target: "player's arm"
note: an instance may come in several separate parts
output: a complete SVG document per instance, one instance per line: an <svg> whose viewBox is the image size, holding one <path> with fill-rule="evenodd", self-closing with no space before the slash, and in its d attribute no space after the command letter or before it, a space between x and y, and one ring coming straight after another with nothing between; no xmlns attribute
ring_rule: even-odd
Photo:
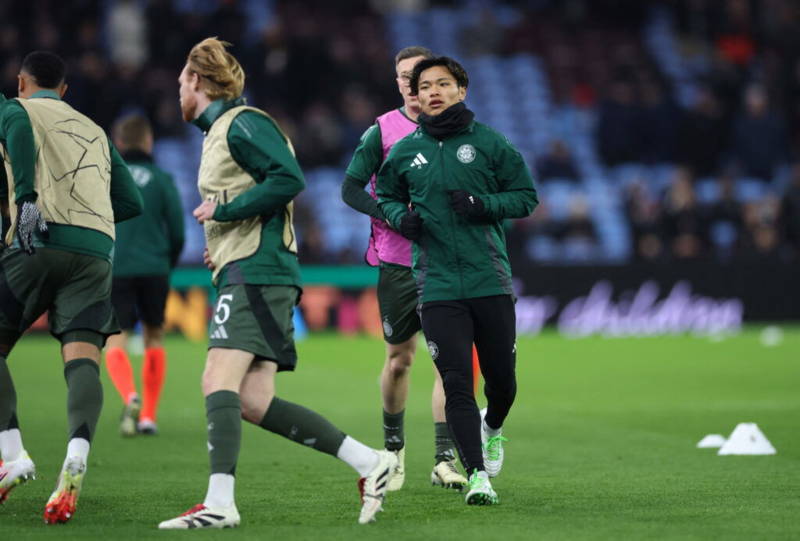
<svg viewBox="0 0 800 541"><path fill-rule="evenodd" d="M17 207L16 229L15 234L23 250L29 255L35 252L33 245L34 236L38 235L46 238L49 234L45 220L35 202L38 196L35 190L35 143L30 118L20 103L16 101L7 101L2 104L0 115L0 140L4 141L7 157L11 164L15 187L14 197Z"/></svg>
<svg viewBox="0 0 800 541"><path fill-rule="evenodd" d="M111 167L110 195L115 224L140 215L143 209L143 200L140 192L133 179L128 167L117 151L110 139L108 142L110 151Z"/></svg>
<svg viewBox="0 0 800 541"><path fill-rule="evenodd" d="M29 116L21 104L14 100L2 101L0 120L0 139L4 140L14 179L15 202L19 204L29 201L35 201L38 196L35 190L35 147L33 131Z"/></svg>
<svg viewBox="0 0 800 541"><path fill-rule="evenodd" d="M399 230L401 217L408 212L409 196L407 183L404 178L397 170L397 160L393 159L395 147L391 152L379 170L376 186L376 191L378 198L378 205L389 223L394 229Z"/></svg>
<svg viewBox="0 0 800 541"><path fill-rule="evenodd" d="M227 204L218 203L212 218L218 221L229 221L240 220L259 215L269 215L283 208L306 186L302 172L285 139L270 119L258 113L246 111L235 117L227 136L228 143L233 159L256 181L256 186L240 194Z"/></svg>
<svg viewBox="0 0 800 541"><path fill-rule="evenodd" d="M358 211L380 220L385 220L385 217L377 205L377 201L364 190L371 176L379 170L383 156L382 151L381 134L379 125L375 124L365 131L347 169L341 191L342 200L349 206Z"/></svg>
<svg viewBox="0 0 800 541"><path fill-rule="evenodd" d="M10 227L10 217L8 203L8 181L5 169L4 164L0 164L0 249L2 249L5 236Z"/></svg>
<svg viewBox="0 0 800 541"><path fill-rule="evenodd" d="M8 180L5 168L5 164L0 164L0 249L2 249L6 232L10 227L10 217L8 203ZM0 92L0 114L2 114L2 109L6 101L6 97Z"/></svg>
<svg viewBox="0 0 800 541"><path fill-rule="evenodd" d="M173 177L168 174L164 174L164 181L161 185L163 189L164 213L163 217L166 228L169 243L170 261L170 265L172 268L176 265L182 251L185 240L185 231L182 205Z"/></svg>
<svg viewBox="0 0 800 541"><path fill-rule="evenodd" d="M485 205L485 216L493 220L500 220L512 218L522 218L530 215L538 204L538 197L530 170L518 150L509 142L501 137L494 154L495 158L495 173L499 181L500 187L499 193L478 195Z"/></svg>

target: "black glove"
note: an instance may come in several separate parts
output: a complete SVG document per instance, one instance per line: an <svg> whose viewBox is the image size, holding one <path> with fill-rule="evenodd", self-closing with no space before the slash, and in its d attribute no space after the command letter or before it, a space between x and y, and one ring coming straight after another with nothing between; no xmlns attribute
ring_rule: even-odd
<svg viewBox="0 0 800 541"><path fill-rule="evenodd" d="M422 234L422 224L423 222L419 214L415 211L410 211L401 217L399 227L399 231L402 236L412 241L416 241L420 239Z"/></svg>
<svg viewBox="0 0 800 541"><path fill-rule="evenodd" d="M31 201L24 201L17 204L17 222L16 233L22 248L29 256L35 252L33 245L34 234L37 230L42 237L47 238L49 234L47 225L40 211L35 202Z"/></svg>
<svg viewBox="0 0 800 541"><path fill-rule="evenodd" d="M465 218L479 218L485 216L485 205L479 198L463 190L455 190L449 192L450 204L454 211L459 215Z"/></svg>

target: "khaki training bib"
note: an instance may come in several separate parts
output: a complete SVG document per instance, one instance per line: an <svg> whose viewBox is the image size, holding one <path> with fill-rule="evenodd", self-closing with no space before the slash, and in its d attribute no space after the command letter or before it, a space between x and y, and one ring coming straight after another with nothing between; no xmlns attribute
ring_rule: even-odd
<svg viewBox="0 0 800 541"><path fill-rule="evenodd" d="M204 140L198 180L198 188L202 199L217 201L225 204L256 185L255 180L235 162L231 154L227 141L227 134L233 121L240 112L248 110L271 118L266 112L248 106L238 106L227 111L214 121ZM226 222L209 220L204 223L204 229L209 255L216 267L211 276L215 283L219 273L226 264L251 256L258 250L260 244L262 221L260 215L242 220ZM297 249L293 226L293 202L289 202L284 211L284 222L283 241L287 249L296 254ZM275 123L276 127L284 138L293 156L295 152L290 141Z"/></svg>
<svg viewBox="0 0 800 541"><path fill-rule="evenodd" d="M90 119L60 100L45 98L24 99L16 98L28 114L33 131L36 157L34 187L38 195L37 204L46 222L82 227L98 231L115 238L114 219L110 196L111 171L110 152L107 137L103 130ZM14 179L7 152L4 150L4 163L9 181L9 209L12 225L6 236L6 243L11 244L16 227L16 205L14 201Z"/></svg>

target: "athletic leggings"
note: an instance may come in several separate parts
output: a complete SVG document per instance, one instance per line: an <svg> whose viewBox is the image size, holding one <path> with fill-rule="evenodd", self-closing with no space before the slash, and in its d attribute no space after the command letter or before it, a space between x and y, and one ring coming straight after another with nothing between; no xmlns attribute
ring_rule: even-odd
<svg viewBox="0 0 800 541"><path fill-rule="evenodd" d="M443 379L446 401L445 409L447 421L455 439L462 462L469 475L474 470L484 470L480 433L480 415L473 392L472 343L476 345L482 374L485 381L484 392L488 402L486 421L491 428L501 427L513 403L516 392L515 362L516 356L514 303L510 294L453 301L436 301L423 304L421 310L422 327L433 359Z"/></svg>

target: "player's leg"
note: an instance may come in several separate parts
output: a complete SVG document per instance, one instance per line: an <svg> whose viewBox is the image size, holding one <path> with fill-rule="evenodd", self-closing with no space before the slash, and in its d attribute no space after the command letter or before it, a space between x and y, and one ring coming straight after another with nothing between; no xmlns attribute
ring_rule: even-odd
<svg viewBox="0 0 800 541"><path fill-rule="evenodd" d="M147 293L139 296L139 307L144 327L144 342L145 348L142 369L142 381L143 397L141 417L138 427L139 433L151 435L157 433L156 417L158 405L165 378L167 358L163 345L163 334L164 314L169 288L168 276L158 276L140 278L141 288Z"/></svg>
<svg viewBox="0 0 800 541"><path fill-rule="evenodd" d="M117 277L112 280L111 302L119 324L122 330L120 334L111 336L107 339L105 358L106 370L123 403L123 409L120 420L120 433L124 436L132 436L136 434L136 427L141 407L141 401L136 389L132 366L127 351L128 338L135 326L138 318L136 308L136 293L133 277Z"/></svg>
<svg viewBox="0 0 800 541"><path fill-rule="evenodd" d="M431 483L436 486L461 490L466 486L467 480L459 471L456 464L455 445L446 420L445 407L445 395L441 375L434 364L433 368L434 376L431 405L434 423L435 445L435 461L431 476Z"/></svg>
<svg viewBox="0 0 800 541"><path fill-rule="evenodd" d="M414 358L417 340L416 334L421 328L416 308L418 304L416 286L411 270L405 267L386 265L380 267L377 291L384 338L386 345L386 357L380 378L382 401L382 411L384 442L384 447L395 454L399 460L388 488L391 491L398 490L403 486L405 477L404 460L405 454L404 416L410 379L410 371Z"/></svg>
<svg viewBox="0 0 800 541"><path fill-rule="evenodd" d="M167 360L163 342L164 331L162 325L155 326L144 323L143 328L143 335L145 347L142 369L142 387L143 395L141 415L137 427L139 433L147 435L154 435L158 433L157 422L157 414L158 406L165 379Z"/></svg>
<svg viewBox="0 0 800 541"><path fill-rule="evenodd" d="M44 519L48 524L63 523L71 519L75 512L88 462L88 456L102 407L103 393L99 375L99 362L101 348L105 339L103 335L86 330L68 332L61 336L67 394L68 440L66 456L54 490L45 506Z"/></svg>
<svg viewBox="0 0 800 541"><path fill-rule="evenodd" d="M259 305L258 312L251 302L252 286L236 284L224 287L218 291L216 309L209 326L209 351L203 376L203 391L206 403L209 454L211 469L206 497L204 501L178 517L159 523L159 529L221 528L237 526L240 521L234 498L235 469L240 447L243 401L240 394L245 377L265 342L260 320L264 316ZM292 288L295 299L298 290Z"/></svg>
<svg viewBox="0 0 800 541"><path fill-rule="evenodd" d="M292 315L298 293L295 288L283 286L245 286L251 324L238 326L237 331L262 361L251 366L241 385L242 416L251 423L296 442L341 459L355 469L361 477L360 485L363 503L359 523L370 522L381 508L386 489L396 462L395 454L384 451L376 451L346 435L323 416L302 406L275 396L275 372L295 370L297 358L294 344Z"/></svg>
<svg viewBox="0 0 800 541"><path fill-rule="evenodd" d="M17 395L8 364L8 356L24 330L43 313L54 295L54 288L50 286L48 278L51 268L39 250L35 255L29 256L14 248L7 248L0 257L0 459L0 503L6 500L12 490L35 476L35 466L24 447L17 414Z"/></svg>
<svg viewBox="0 0 800 541"><path fill-rule="evenodd" d="M386 450L392 452L397 456L398 462L387 490L393 491L398 490L403 486L405 478L404 460L405 450L404 417L410 377L410 370L413 360L416 347L416 334L409 339L399 343L386 343L386 358L380 378L383 407L382 409L384 444Z"/></svg>
<svg viewBox="0 0 800 541"><path fill-rule="evenodd" d="M515 313L513 299L507 295L474 299L470 301L475 322L475 341L482 373L485 381L484 392L487 399L487 407L481 425L481 433L486 471L491 476L497 476L501 470L504 457L502 427L516 396L516 379L515 372L516 350Z"/></svg>
<svg viewBox="0 0 800 541"><path fill-rule="evenodd" d="M120 334L109 336L105 351L105 363L108 374L123 403L119 427L120 434L126 437L134 436L137 431L137 425L141 408L141 399L135 387L132 366L126 348L131 331L123 330Z"/></svg>
<svg viewBox="0 0 800 541"><path fill-rule="evenodd" d="M253 424L298 443L338 458L345 462L358 472L360 479L358 484L362 499L362 509L358 521L363 524L374 520L375 515L382 507L383 500L396 462L396 455L387 451L377 451L346 435L323 416L298 404L276 397L274 379L279 364L270 361L254 363L244 380L241 389L243 418Z"/></svg>
<svg viewBox="0 0 800 541"><path fill-rule="evenodd" d="M255 357L252 353L238 349L210 347L202 380L203 393L205 397L210 473L207 491L204 501L175 518L161 522L159 529L223 528L239 526L240 518L234 499L235 472L241 444L241 418L242 404L239 392L244 378Z"/></svg>
<svg viewBox="0 0 800 541"><path fill-rule="evenodd" d="M243 380L240 392L242 399L242 417L248 422L298 443L305 445L322 452L335 456L345 437L343 433L321 415L300 405L275 397L275 375L278 370L278 364L273 361L254 362Z"/></svg>
<svg viewBox="0 0 800 541"><path fill-rule="evenodd" d="M24 448L16 412L17 408L17 399L16 392L7 363L7 354L10 350L17 337L13 336L14 332L6 333L0 330L0 458L0 503L4 502L12 490L21 484L35 477L35 466Z"/></svg>
<svg viewBox="0 0 800 541"><path fill-rule="evenodd" d="M422 324L430 353L441 375L446 397L445 410L448 423L457 444L462 463L470 476L467 503L472 504L497 503L497 497L488 482L484 467L480 434L480 416L473 392L472 354L473 332L473 322L469 307L464 301L426 302L422 307Z"/></svg>
<svg viewBox="0 0 800 541"><path fill-rule="evenodd" d="M88 457L103 403L103 391L99 375L99 362L102 348L108 336L120 332L111 303L111 263L99 258L55 250L40 249L52 260L53 266L60 269L61 275L56 294L49 312L50 332L61 341L67 392L67 412L69 436L66 455L56 487L45 507L45 521L49 523L67 522L74 515L88 461Z"/></svg>

